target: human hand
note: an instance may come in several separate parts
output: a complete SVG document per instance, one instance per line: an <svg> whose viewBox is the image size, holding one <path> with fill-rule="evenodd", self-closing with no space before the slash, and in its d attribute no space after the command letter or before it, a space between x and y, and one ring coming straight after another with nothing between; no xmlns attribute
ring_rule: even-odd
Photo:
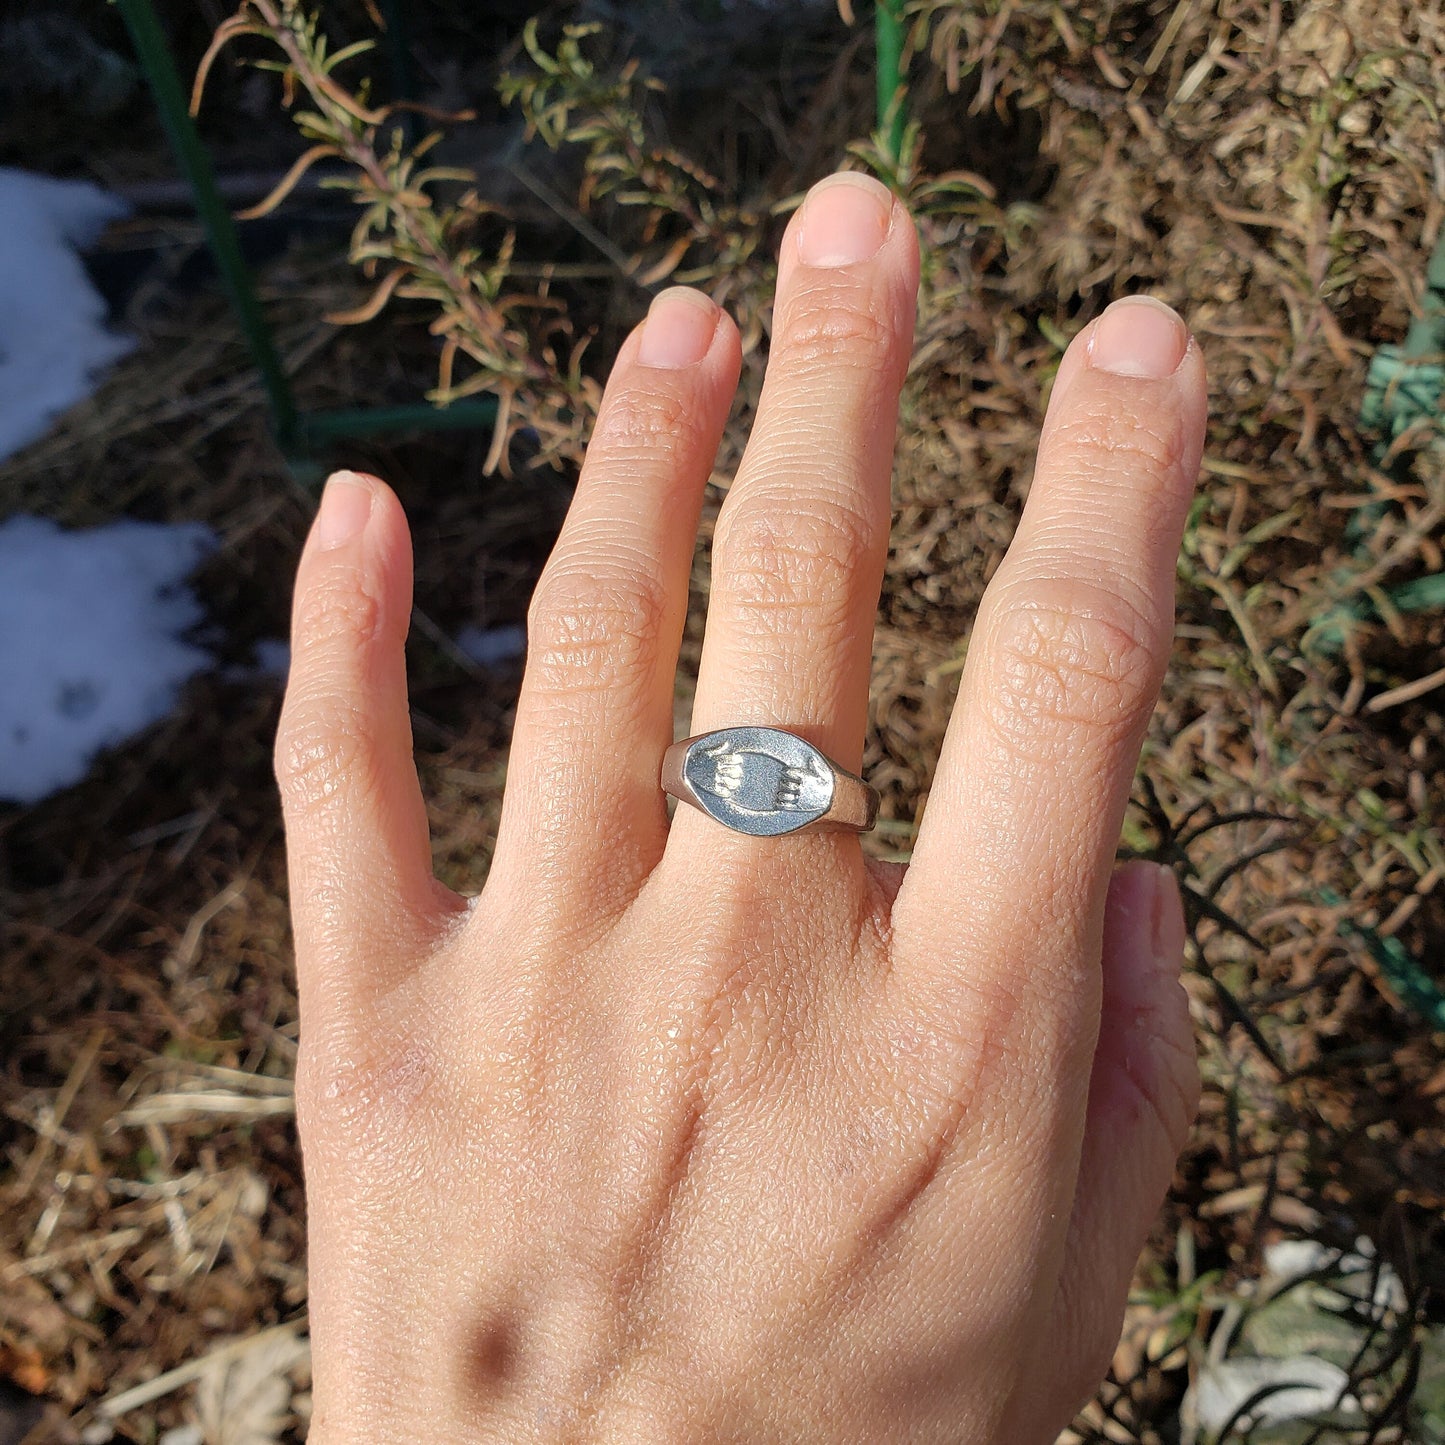
<svg viewBox="0 0 1445 1445"><path fill-rule="evenodd" d="M329 486L299 570L292 673L277 748L289 843L302 1024L297 1096L308 1189L316 1445L356 1441L1050 1442L1108 1365L1132 1268L1194 1111L1198 1080L1180 966L1184 927L1172 878L1149 863L1110 872L1138 751L1170 648L1174 565L1202 446L1206 386L1200 353L1174 315L1155 302L1118 303L1074 341L1057 376L1022 525L979 613L952 722L909 869L867 860L851 832L746 838L686 807L669 823L657 778L673 729L674 675L700 503L741 364L736 329L705 297L666 292L618 355L571 512L536 592L496 857L482 895L468 903L436 883L412 754L402 648L410 610L410 547L398 502L378 481L344 474ZM911 343L919 256L909 217L879 184L855 176L816 187L783 240L768 378L751 442L715 529L712 595L691 731L758 723L796 730L851 771L861 761L873 621L886 551L895 409Z"/></svg>

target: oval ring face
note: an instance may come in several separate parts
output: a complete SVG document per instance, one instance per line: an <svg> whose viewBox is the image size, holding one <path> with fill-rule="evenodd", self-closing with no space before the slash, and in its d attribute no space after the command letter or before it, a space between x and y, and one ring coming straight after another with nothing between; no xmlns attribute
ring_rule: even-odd
<svg viewBox="0 0 1445 1445"><path fill-rule="evenodd" d="M833 802L835 774L823 754L799 737L776 728L744 727L715 731L698 739L689 747L682 770L699 804L713 818L736 831L755 836L775 836L793 832L826 815Z"/></svg>

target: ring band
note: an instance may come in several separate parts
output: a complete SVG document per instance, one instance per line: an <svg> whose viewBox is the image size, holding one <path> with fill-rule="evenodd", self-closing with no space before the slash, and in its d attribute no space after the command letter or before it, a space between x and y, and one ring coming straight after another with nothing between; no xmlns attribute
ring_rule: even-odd
<svg viewBox="0 0 1445 1445"><path fill-rule="evenodd" d="M879 805L879 792L860 778L839 767L809 743L791 732L771 727L738 727L697 735L671 744L664 757L660 786L666 793L703 811L732 830L752 836L780 836L816 826L839 827L862 833L873 828Z"/></svg>

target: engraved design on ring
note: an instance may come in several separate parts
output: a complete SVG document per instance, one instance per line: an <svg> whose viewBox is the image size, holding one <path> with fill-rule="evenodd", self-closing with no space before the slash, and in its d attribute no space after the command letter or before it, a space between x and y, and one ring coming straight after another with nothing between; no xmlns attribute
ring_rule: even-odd
<svg viewBox="0 0 1445 1445"><path fill-rule="evenodd" d="M731 830L753 836L782 836L814 826L835 826L862 832L874 826L879 794L862 780L840 768L810 743L787 730L765 727L740 727L720 730L675 742L666 752L661 780L664 791L704 812Z"/></svg>

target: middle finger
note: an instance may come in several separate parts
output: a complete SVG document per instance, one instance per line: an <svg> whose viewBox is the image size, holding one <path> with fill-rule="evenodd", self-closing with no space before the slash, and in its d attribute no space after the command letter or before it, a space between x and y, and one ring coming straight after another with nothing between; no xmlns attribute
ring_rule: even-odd
<svg viewBox="0 0 1445 1445"><path fill-rule="evenodd" d="M693 733L740 725L773 725L797 731L850 771L861 761L875 610L885 561L890 511L889 481L899 392L910 355L918 276L918 248L910 216L883 185L869 177L845 172L816 185L786 232L781 249L771 354L755 427L714 533L711 599L692 724Z"/></svg>

